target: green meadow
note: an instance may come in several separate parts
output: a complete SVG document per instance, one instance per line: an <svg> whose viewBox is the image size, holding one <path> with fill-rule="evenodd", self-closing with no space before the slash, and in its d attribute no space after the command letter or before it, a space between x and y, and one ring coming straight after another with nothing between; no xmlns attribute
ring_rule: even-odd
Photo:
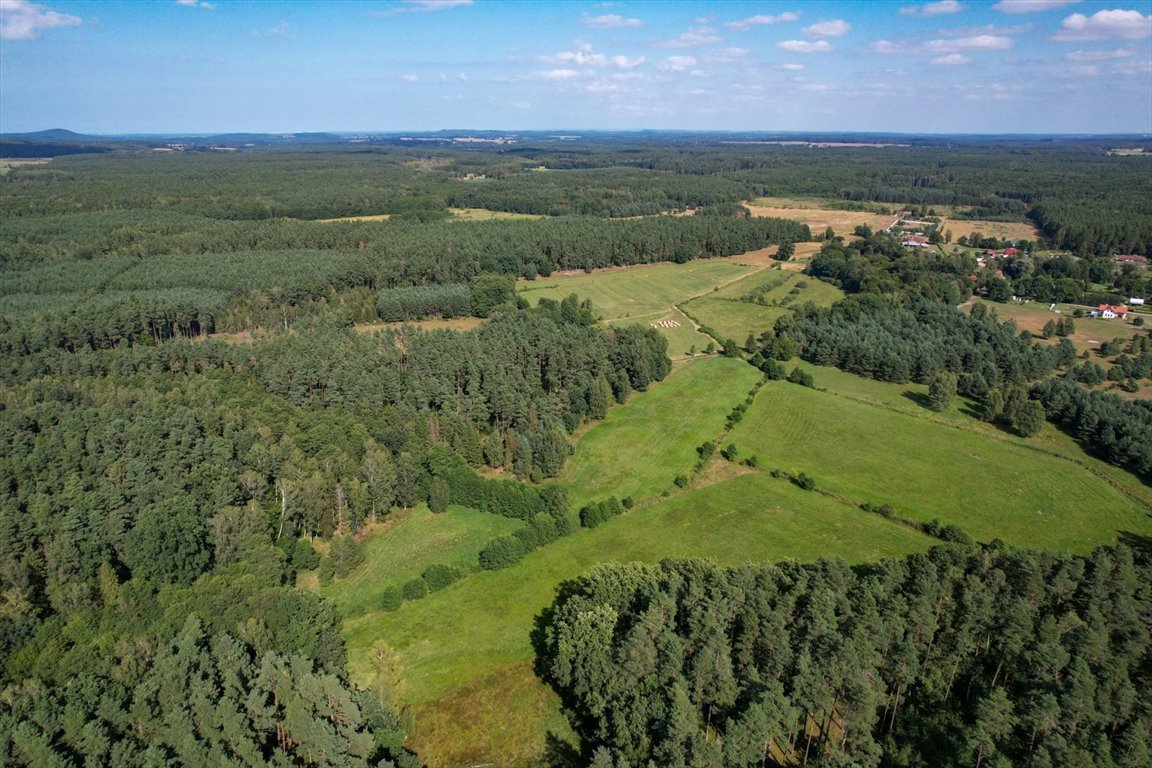
<svg viewBox="0 0 1152 768"><path fill-rule="evenodd" d="M573 293L583 298L591 299L596 312L606 321L640 318L670 311L672 307L688 299L763 269L759 267L736 264L726 260L695 260L685 264L659 264L581 274L556 276L518 283L517 288L521 295L533 305L541 298L550 298L558 301Z"/></svg>
<svg viewBox="0 0 1152 768"><path fill-rule="evenodd" d="M782 382L771 382L761 390L745 418L727 438L745 455L756 452L764 466L814 476L818 488L857 503L890 504L898 515L920 522L935 518L958 525L981 542L998 538L1016 545L1085 552L1100 544L1113 542L1121 531L1152 533L1146 495L1139 483L1119 484L1111 473L1099 472L1097 462L1082 454L1080 461L1038 449L1024 442L1001 439L930 418L926 409L922 415L869 405L831 392L823 392Z"/></svg>
<svg viewBox="0 0 1152 768"><path fill-rule="evenodd" d="M701 324L713 329L723 337L732 339L741 345L749 333L757 336L773 327L775 320L797 306L808 302L827 307L844 296L840 290L826 283L793 271L764 270L692 299L683 305L684 310ZM753 301L741 301L750 297Z"/></svg>
<svg viewBox="0 0 1152 768"><path fill-rule="evenodd" d="M332 601L345 617L377 609L382 592L389 586L402 586L404 582L419 576L426 567L433 564L455 565L470 570L475 568L479 551L496 537L513 532L524 524L519 521L450 504L443 514L433 514L425 505L408 511L402 518L386 525L383 531L367 538L363 545L365 562L348 576L320 589L320 594Z"/></svg>

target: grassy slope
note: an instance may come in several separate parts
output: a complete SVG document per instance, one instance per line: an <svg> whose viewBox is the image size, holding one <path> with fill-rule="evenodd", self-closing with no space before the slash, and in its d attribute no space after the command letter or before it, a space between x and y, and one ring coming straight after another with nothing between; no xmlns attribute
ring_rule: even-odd
<svg viewBox="0 0 1152 768"><path fill-rule="evenodd" d="M535 304L543 297L560 300L572 293L591 299L598 314L607 321L635 318L640 322L649 322L640 316L670 311L673 305L712 289L716 285L740 278L760 269L721 260L697 260L682 265L666 263L592 273L552 277L518 284L517 289L530 303Z"/></svg>
<svg viewBox="0 0 1152 768"><path fill-rule="evenodd" d="M664 382L657 384L646 393L634 394L624 407L613 408L605 419L582 436L565 468L562 480L569 488L574 507L612 495L642 499L670 488L676 475L690 469L696 458L695 447L719 434L727 415L735 405L741 402L759 378L759 374L743 362L728 358L709 357L697 360L677 367Z"/></svg>
<svg viewBox="0 0 1152 768"><path fill-rule="evenodd" d="M1015 544L1083 552L1097 545L1114 541L1118 531L1152 532L1152 522L1143 499L1127 496L1088 467L1097 463L1085 456L1079 463L1038 451L1027 445L936 423L928 417L873 407L836 395L775 381L762 389L745 419L728 438L746 454L754 451L767 465L814 475L820 488L858 502L891 503L899 515L920 521L934 517L957 524L980 540L999 538Z"/></svg>
<svg viewBox="0 0 1152 768"><path fill-rule="evenodd" d="M424 506L414 509L400 521L364 542L365 563L346 578L320 589L320 593L334 603L345 616L352 616L376 608L383 589L389 586L400 586L406 581L420 575L427 566L435 563L452 564L471 569L475 567L479 551L490 541L500 535L512 532L523 524L518 521L452 505L444 514L433 514Z"/></svg>
<svg viewBox="0 0 1152 768"><path fill-rule="evenodd" d="M761 474L747 474L634 510L591 531L582 531L530 555L513 569L481 574L391 614L368 614L345 624L353 678L364 683L370 674L365 659L372 643L381 638L399 652L408 689L405 698L418 711L412 744L430 765L458 765L475 758L507 765L539 752L548 728L558 728L557 701L527 670L533 653L529 638L534 618L551 602L559 583L579 576L595 563L609 561L655 561L667 557L709 557L723 563L839 555L854 562L926 549L932 541L911 530ZM476 751L475 741L483 734L492 742L487 751ZM457 727L461 711L470 714L467 726Z"/></svg>
<svg viewBox="0 0 1152 768"><path fill-rule="evenodd" d="M714 329L719 333L742 344L749 333L759 336L763 331L771 329L776 319L794 307L809 301L821 306L829 306L844 296L840 290L828 284L797 272L763 271L727 285L716 291L686 302L683 308L701 323ZM752 293L762 293L765 304L741 302L739 298Z"/></svg>

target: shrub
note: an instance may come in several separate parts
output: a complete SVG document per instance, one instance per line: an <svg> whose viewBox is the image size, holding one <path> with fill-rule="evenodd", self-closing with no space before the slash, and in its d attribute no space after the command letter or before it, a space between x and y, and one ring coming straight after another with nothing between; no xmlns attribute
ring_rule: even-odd
<svg viewBox="0 0 1152 768"><path fill-rule="evenodd" d="M399 587L393 585L385 588L382 592L379 599L379 607L383 610L389 612L397 610L401 607L403 600L403 595Z"/></svg>
<svg viewBox="0 0 1152 768"><path fill-rule="evenodd" d="M297 570L312 570L317 568L320 562L320 556L307 540L301 539L297 539L292 550L292 566Z"/></svg>
<svg viewBox="0 0 1152 768"><path fill-rule="evenodd" d="M464 574L462 569L454 565L434 564L427 567L423 572L421 576L429 591L434 592L443 589L459 580Z"/></svg>
<svg viewBox="0 0 1152 768"><path fill-rule="evenodd" d="M520 560L524 554L523 544L520 540L512 536L501 536L489 543L479 554L479 565L486 570L494 570L511 566Z"/></svg>
<svg viewBox="0 0 1152 768"><path fill-rule="evenodd" d="M814 381L812 374L796 366L790 373L787 380L792 383L808 387L813 387Z"/></svg>
<svg viewBox="0 0 1152 768"><path fill-rule="evenodd" d="M422 578L418 577L407 582L403 585L402 592L404 599L410 601L419 599L427 595L429 590L426 582Z"/></svg>
<svg viewBox="0 0 1152 768"><path fill-rule="evenodd" d="M332 560L330 557L323 557L320 561L318 571L318 579L321 586L326 586L330 585L333 579L334 571Z"/></svg>

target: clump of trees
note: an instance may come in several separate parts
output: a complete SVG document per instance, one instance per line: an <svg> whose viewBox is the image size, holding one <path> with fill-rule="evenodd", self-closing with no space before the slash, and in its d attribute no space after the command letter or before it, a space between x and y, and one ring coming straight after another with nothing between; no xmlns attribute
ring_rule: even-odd
<svg viewBox="0 0 1152 768"><path fill-rule="evenodd" d="M559 694L588 758L596 765L821 765L966 767L1004 765L1137 766L1147 764L1152 748L1148 725L1152 639L1146 617L1152 613L1151 570L1125 547L1099 549L1089 557L956 545L852 569L840 561L748 565L726 568L695 560L597 566L577 582L565 585L544 618L537 646L540 672Z"/></svg>

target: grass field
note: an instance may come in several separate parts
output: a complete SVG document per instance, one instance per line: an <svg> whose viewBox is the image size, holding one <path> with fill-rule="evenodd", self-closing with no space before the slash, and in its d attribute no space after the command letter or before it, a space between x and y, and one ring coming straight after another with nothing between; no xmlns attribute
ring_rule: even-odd
<svg viewBox="0 0 1152 768"><path fill-rule="evenodd" d="M696 459L695 447L717 436L722 430L727 414L742 401L761 375L743 362L729 358L709 357L678 366L665 380L644 393L634 394L624 406L611 409L607 417L582 435L565 467L561 480L566 484L574 507L614 495L621 499L630 495L638 501L671 488L676 475L690 470Z"/></svg>
<svg viewBox="0 0 1152 768"><path fill-rule="evenodd" d="M1128 496L1106 479L1110 473L1094 473L1087 455L1079 463L1032 449L1027 445L936 423L926 417L875 407L829 393L774 381L761 390L753 407L728 438L745 454L755 452L766 466L813 475L819 488L859 503L891 504L899 515L922 522L934 518L958 525L982 542L997 538L1019 545L1085 552L1100 544L1113 542L1120 530L1152 534L1152 524L1145 498Z"/></svg>
<svg viewBox="0 0 1152 768"><path fill-rule="evenodd" d="M829 284L798 272L767 270L749 276L685 303L684 310L704 325L711 327L724 337L733 339L742 344L749 333L759 336L763 332L772 328L777 318L794 307L809 301L821 306L829 306L844 296L840 290ZM742 302L740 298L750 294L758 294L766 304Z"/></svg>
<svg viewBox="0 0 1152 768"><path fill-rule="evenodd" d="M1014 222L985 221L948 218L943 218L939 228L941 232L949 231L953 232L953 240L957 239L962 236L970 237L974 232L1004 240L1026 240L1035 241L1040 239L1040 233L1031 223L1023 221Z"/></svg>
<svg viewBox="0 0 1152 768"><path fill-rule="evenodd" d="M398 651L408 689L405 699L417 712L410 743L430 766L457 766L476 759L500 765L536 765L550 722L554 722L559 702L524 670L533 653L529 639L534 617L552 601L557 585L585 572L594 563L610 561L655 561L667 557L707 557L729 565L751 560L812 559L823 555L844 557L854 562L926 549L933 541L911 530L761 474L747 474L701 490L688 491L647 507L638 508L591 531L583 531L529 555L513 569L480 574L391 614L368 614L345 623L352 677L363 684L371 676L366 653L379 638ZM472 735L500 733L489 751L477 752ZM454 725L457 711L467 711L473 720L463 732Z"/></svg>
<svg viewBox="0 0 1152 768"><path fill-rule="evenodd" d="M484 319L473 317L459 317L449 319L435 318L426 320L388 323L357 324L356 331L363 333L371 333L376 331L399 328L405 326L410 326L426 330L454 330L461 331L474 329L483 324Z"/></svg>
<svg viewBox="0 0 1152 768"><path fill-rule="evenodd" d="M974 299L985 304L1002 321L1013 320L1020 330L1027 330L1039 336L1047 322L1071 316L1075 307L1063 303L1056 306L1063 313L1058 315L1048 310L1048 304L1035 302L1021 303L1002 303L992 302L981 299ZM1117 319L1083 318L1073 318L1076 331L1070 338L1079 351L1096 349L1100 343L1115 338L1131 338L1139 333L1146 332L1146 328L1134 327L1130 322Z"/></svg>
<svg viewBox="0 0 1152 768"><path fill-rule="evenodd" d="M425 567L434 563L456 565L470 569L476 567L477 554L491 540L501 535L511 533L522 525L520 521L450 505L444 514L433 514L425 506L408 511L404 517L381 532L366 539L364 545L365 562L346 578L335 580L330 586L320 588L320 594L333 602L346 618L377 608L382 591L389 586L400 586L406 581L420 575Z"/></svg>
<svg viewBox="0 0 1152 768"><path fill-rule="evenodd" d="M469 221L484 220L524 220L545 218L541 215L524 214L478 208L450 208L451 212L456 219Z"/></svg>
<svg viewBox="0 0 1152 768"><path fill-rule="evenodd" d="M595 310L606 321L640 318L668 311L676 304L752 273L761 268L739 264L724 260L697 260L684 264L666 263L558 276L517 283L517 290L534 306L543 297L560 300L573 293L592 300Z"/></svg>
<svg viewBox="0 0 1152 768"><path fill-rule="evenodd" d="M612 326L625 326L637 324L653 326L669 340L668 354L674 360L682 360L703 352L712 339L697 330L693 320L674 307L669 310L659 311L650 315L636 316L626 319L610 321ZM674 327L659 325L669 321L679 324Z"/></svg>
<svg viewBox="0 0 1152 768"><path fill-rule="evenodd" d="M814 234L823 233L830 225L836 234L849 235L857 225L866 224L874 230L883 230L896 221L895 216L864 211L849 211L823 207L820 201L783 198L758 198L751 201L747 206L754 216L781 218L799 220L808 225Z"/></svg>

